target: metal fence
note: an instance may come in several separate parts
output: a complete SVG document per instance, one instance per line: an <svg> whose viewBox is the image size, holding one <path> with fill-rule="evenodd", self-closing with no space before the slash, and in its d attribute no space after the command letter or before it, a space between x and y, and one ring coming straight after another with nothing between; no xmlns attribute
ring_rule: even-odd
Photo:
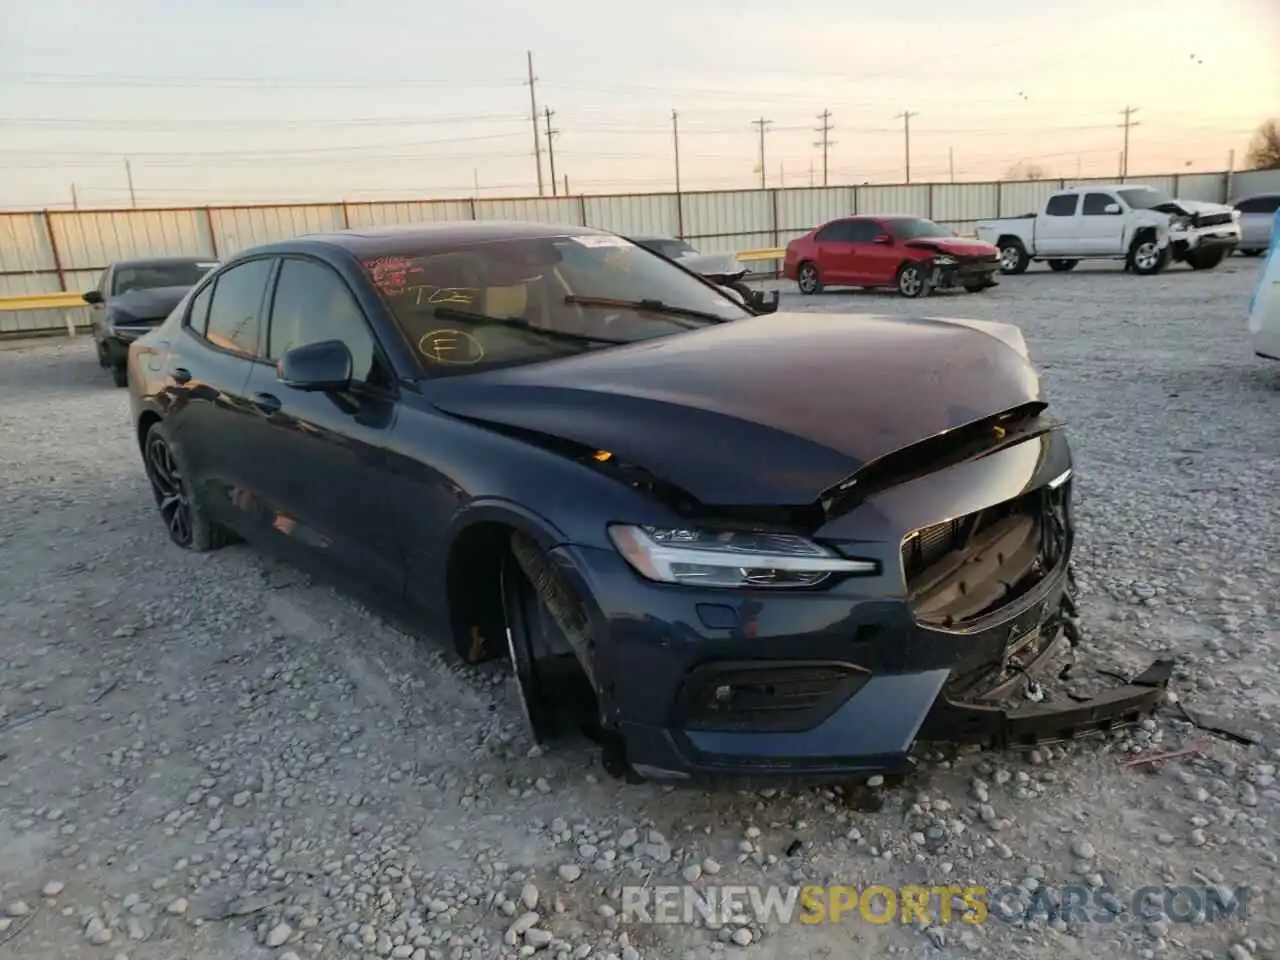
<svg viewBox="0 0 1280 960"><path fill-rule="evenodd" d="M111 260L176 254L222 259L246 247L307 233L398 223L507 219L592 226L626 235L658 234L683 237L703 251L777 248L826 219L853 213L893 213L929 217L964 234L980 219L1021 214L1038 208L1050 193L1072 183L1111 182L1052 180L1018 182L934 183L508 199L433 200L149 209L14 212L0 213L0 297L88 289ZM1182 198L1219 201L1250 191L1247 174L1218 173L1128 177ZM86 309L0 312L0 335L47 332L88 324Z"/></svg>

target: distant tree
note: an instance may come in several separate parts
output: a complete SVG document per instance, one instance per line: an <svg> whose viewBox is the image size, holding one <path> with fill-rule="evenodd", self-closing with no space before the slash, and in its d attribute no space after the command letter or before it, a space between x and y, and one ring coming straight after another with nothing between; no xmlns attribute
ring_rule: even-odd
<svg viewBox="0 0 1280 960"><path fill-rule="evenodd" d="M1272 118L1262 123L1253 135L1249 149L1247 161L1251 169L1280 169L1280 119Z"/></svg>
<svg viewBox="0 0 1280 960"><path fill-rule="evenodd" d="M1046 171L1039 165L1025 161L1020 161L1009 168L1003 179L1011 181L1038 180L1045 179Z"/></svg>

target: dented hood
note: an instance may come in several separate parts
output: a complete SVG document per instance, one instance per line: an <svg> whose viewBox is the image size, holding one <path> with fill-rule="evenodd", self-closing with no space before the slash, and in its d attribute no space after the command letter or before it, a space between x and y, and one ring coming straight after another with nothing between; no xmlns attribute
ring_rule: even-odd
<svg viewBox="0 0 1280 960"><path fill-rule="evenodd" d="M946 254L963 257L998 257L999 251L994 245L981 240L957 237L929 237L905 241L905 246L913 248L930 249Z"/></svg>
<svg viewBox="0 0 1280 960"><path fill-rule="evenodd" d="M684 255L678 258L678 262L689 270L704 276L712 277L737 275L745 272L746 268L733 253L700 253Z"/></svg>
<svg viewBox="0 0 1280 960"><path fill-rule="evenodd" d="M710 505L807 505L874 459L956 427L1040 398L1040 387L1017 328L975 322L803 313L775 313L630 345L596 350L557 360L451 378L427 384L424 391L441 411L484 424L527 431L607 450Z"/></svg>

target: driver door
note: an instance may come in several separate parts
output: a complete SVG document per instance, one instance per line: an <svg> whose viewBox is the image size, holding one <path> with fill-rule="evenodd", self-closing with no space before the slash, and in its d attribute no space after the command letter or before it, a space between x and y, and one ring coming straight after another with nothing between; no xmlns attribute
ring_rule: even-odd
<svg viewBox="0 0 1280 960"><path fill-rule="evenodd" d="M386 488L387 447L397 418L397 395L372 331L356 299L339 274L321 261L292 256L282 259L271 296L265 352L250 372L246 392L256 414L246 432L246 459L251 460L259 535L297 562L398 595L403 591L403 565L397 533L397 519ZM348 347L353 359L353 378L348 390L339 392L309 391L291 387L278 378L276 363L288 348L338 339Z"/></svg>

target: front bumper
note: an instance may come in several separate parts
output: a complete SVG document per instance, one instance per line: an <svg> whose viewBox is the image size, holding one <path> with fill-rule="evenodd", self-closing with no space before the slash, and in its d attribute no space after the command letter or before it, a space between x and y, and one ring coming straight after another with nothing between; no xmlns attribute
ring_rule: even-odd
<svg viewBox="0 0 1280 960"><path fill-rule="evenodd" d="M1075 612L1069 569L1070 544L1041 579L997 611L951 630L918 621L904 593L898 532L875 534L871 525L886 522L892 532L913 528L939 510L966 512L1002 501L1003 493L1044 489L1020 470L1031 467L1038 477L1057 476L1070 461L1064 440L1056 434L888 491L860 520L856 511L823 527L836 548L880 560L883 574L860 577L817 591L727 591L662 585L641 579L614 550L562 544L550 556L588 602L601 724L620 739L628 762L645 776L664 779L769 778L828 781L909 771L916 742L980 743L997 748L1050 742L1129 725L1156 707L1168 680L1167 664L1148 671L1120 688L1085 701L1055 689ZM1037 703L1027 698L1029 680L1052 685ZM1069 484L1060 494L1069 505Z"/></svg>
<svg viewBox="0 0 1280 960"><path fill-rule="evenodd" d="M981 259L967 260L961 259L951 264L935 264L932 279L932 286L936 289L945 289L968 286L993 286L997 284L996 274L1000 266L998 257L992 260Z"/></svg>
<svg viewBox="0 0 1280 960"><path fill-rule="evenodd" d="M1180 259L1190 252L1223 249L1229 251L1240 244L1241 236L1238 225L1233 223L1192 228L1184 232L1170 234L1170 245L1175 258Z"/></svg>

